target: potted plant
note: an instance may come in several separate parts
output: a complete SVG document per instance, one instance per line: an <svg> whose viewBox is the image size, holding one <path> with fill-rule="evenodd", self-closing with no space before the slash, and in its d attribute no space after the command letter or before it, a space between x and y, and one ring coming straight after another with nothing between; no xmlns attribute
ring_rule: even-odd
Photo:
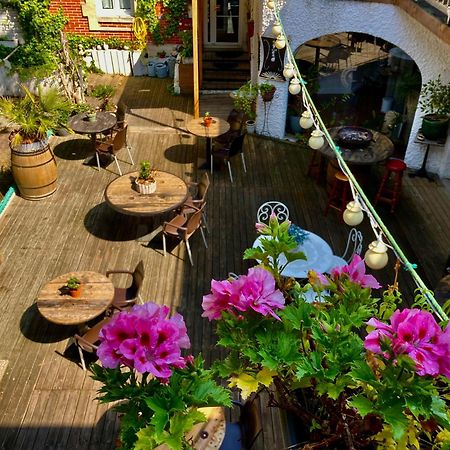
<svg viewBox="0 0 450 450"><path fill-rule="evenodd" d="M264 82L259 85L259 91L264 102L268 102L272 100L274 96L276 90L275 86L267 82Z"/></svg>
<svg viewBox="0 0 450 450"><path fill-rule="evenodd" d="M139 193L144 194L150 194L155 192L157 186L155 178L155 170L153 170L149 161L142 161L140 164L140 169L139 174L135 181L135 184Z"/></svg>
<svg viewBox="0 0 450 450"><path fill-rule="evenodd" d="M258 95L259 90L258 85L253 83L249 80L242 86L238 90L233 93L233 101L235 109L244 113L246 118L246 127L248 133L253 133L255 129L256 109L256 99Z"/></svg>
<svg viewBox="0 0 450 450"><path fill-rule="evenodd" d="M120 448L127 449L154 449L164 443L168 449L187 449L192 447L187 441L186 433L197 423L205 422L205 417L200 408L215 406L231 406L230 392L221 386L214 380L212 371L204 368L203 359L198 355L195 359L192 355L182 356L182 351L191 347L183 317L179 313L169 317L169 307L149 302L134 306L130 311L115 314L110 322L104 326L99 335L100 341L97 353L101 363L92 365L93 379L104 383L99 392L99 399L101 403L116 402L114 408L121 413Z"/></svg>
<svg viewBox="0 0 450 450"><path fill-rule="evenodd" d="M73 276L74 277L71 277L67 280L66 285L70 295L75 298L76 298L80 297L82 289L81 286L81 282L78 278Z"/></svg>
<svg viewBox="0 0 450 450"><path fill-rule="evenodd" d="M37 200L52 194L56 189L57 171L55 159L48 144L48 132L62 128L67 129L67 118L73 108L71 104L55 87L44 90L39 86L36 95L24 86L21 86L25 96L17 100L4 98L0 98L0 115L8 119L15 128L10 137L11 159L12 171L14 178L22 196L27 199Z"/></svg>
<svg viewBox="0 0 450 450"><path fill-rule="evenodd" d="M225 348L227 356L213 366L221 376L229 378L230 386L238 386L244 399L255 391L267 390L270 406L277 406L288 411L296 431L291 447L322 449L342 449L433 448L446 448L450 441L450 410L447 394L450 381L450 327L439 324L428 310L423 296L416 297L413 308L398 309L402 296L394 286L374 297L371 290L381 288L374 276L365 273L364 261L356 254L349 265L332 269L328 275L310 271L308 282L301 283L281 275L285 265L305 256L294 252L297 244L289 233L290 221L279 223L274 214L267 224L256 224L257 231L262 235L259 247L246 250L243 259L255 259L259 265L248 270L247 274L211 283L211 292L203 297L203 316L215 322L219 345Z"/></svg>
<svg viewBox="0 0 450 450"><path fill-rule="evenodd" d="M179 65L179 81L180 89L181 93L192 93L194 84L193 83L193 47L192 30L184 30L179 33L179 36L182 42L182 43L179 49L180 64ZM200 85L202 80L199 80ZM199 75L201 76L201 72Z"/></svg>
<svg viewBox="0 0 450 450"><path fill-rule="evenodd" d="M212 117L211 117L209 112L205 112L205 113L203 117L203 122L205 126L206 127L210 127L212 123Z"/></svg>
<svg viewBox="0 0 450 450"><path fill-rule="evenodd" d="M86 117L89 122L95 122L96 120L97 108L95 107L90 107L86 113Z"/></svg>
<svg viewBox="0 0 450 450"><path fill-rule="evenodd" d="M422 133L427 139L436 140L446 138L449 121L450 109L450 83L444 84L439 74L438 78L429 81L423 85L421 99L420 97L419 103L421 108L425 113L422 123Z"/></svg>
<svg viewBox="0 0 450 450"><path fill-rule="evenodd" d="M97 98L100 102L99 107L98 105L98 110L103 111L109 109L110 105L110 101L114 94L115 90L113 86L100 84L92 89L91 96ZM113 105L111 105L111 109L113 109Z"/></svg>

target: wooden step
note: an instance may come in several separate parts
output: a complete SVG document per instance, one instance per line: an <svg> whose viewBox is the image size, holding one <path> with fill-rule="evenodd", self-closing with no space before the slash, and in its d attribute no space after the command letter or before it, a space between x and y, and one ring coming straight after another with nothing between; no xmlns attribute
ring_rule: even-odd
<svg viewBox="0 0 450 450"><path fill-rule="evenodd" d="M201 89L204 90L231 90L229 91L235 90L242 86L244 83L241 81L233 81L227 80L229 81L219 80L206 80L204 79L202 83Z"/></svg>
<svg viewBox="0 0 450 450"><path fill-rule="evenodd" d="M241 80L247 81L250 77L250 71L248 70L231 71L215 70L203 70L203 79L212 80L230 80L232 81L237 80Z"/></svg>

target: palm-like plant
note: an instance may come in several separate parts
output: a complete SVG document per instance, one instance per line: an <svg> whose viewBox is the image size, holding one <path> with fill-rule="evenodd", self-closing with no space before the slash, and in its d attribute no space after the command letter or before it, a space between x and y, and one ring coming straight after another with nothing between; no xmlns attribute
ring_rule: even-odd
<svg viewBox="0 0 450 450"><path fill-rule="evenodd" d="M11 124L19 126L11 140L11 145L13 146L35 142L46 138L48 130L66 127L68 117L73 108L71 103L55 88L50 88L44 91L39 85L37 95L33 94L29 89L22 85L21 86L25 94L24 97L16 101L12 99L4 98L0 98L0 114L10 121Z"/></svg>

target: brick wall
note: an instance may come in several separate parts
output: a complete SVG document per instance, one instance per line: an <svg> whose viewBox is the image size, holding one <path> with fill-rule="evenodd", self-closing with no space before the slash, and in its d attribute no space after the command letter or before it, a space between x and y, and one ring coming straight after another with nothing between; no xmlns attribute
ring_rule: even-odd
<svg viewBox="0 0 450 450"><path fill-rule="evenodd" d="M89 23L88 18L83 16L81 4L82 4L83 0L52 0L50 7L50 11L54 12L61 8L64 10L64 15L69 19L64 31L81 35L90 35L101 38L108 38L113 37L125 40L134 40L134 36L130 29L132 24L128 23L100 22L99 25L106 28L116 28L117 31L110 30L106 31L97 30L92 32L89 28ZM181 19L180 30L191 29L192 25L191 19ZM167 44L176 44L181 42L177 35L168 40ZM151 42L151 38L149 37L148 41ZM165 25L163 21L161 25Z"/></svg>

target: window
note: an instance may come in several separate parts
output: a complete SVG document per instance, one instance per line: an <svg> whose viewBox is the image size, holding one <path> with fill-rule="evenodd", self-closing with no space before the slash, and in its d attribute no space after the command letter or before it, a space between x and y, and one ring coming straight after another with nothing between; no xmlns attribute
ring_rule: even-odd
<svg viewBox="0 0 450 450"><path fill-rule="evenodd" d="M133 0L97 0L97 15L101 17L131 16L134 11L133 4Z"/></svg>

